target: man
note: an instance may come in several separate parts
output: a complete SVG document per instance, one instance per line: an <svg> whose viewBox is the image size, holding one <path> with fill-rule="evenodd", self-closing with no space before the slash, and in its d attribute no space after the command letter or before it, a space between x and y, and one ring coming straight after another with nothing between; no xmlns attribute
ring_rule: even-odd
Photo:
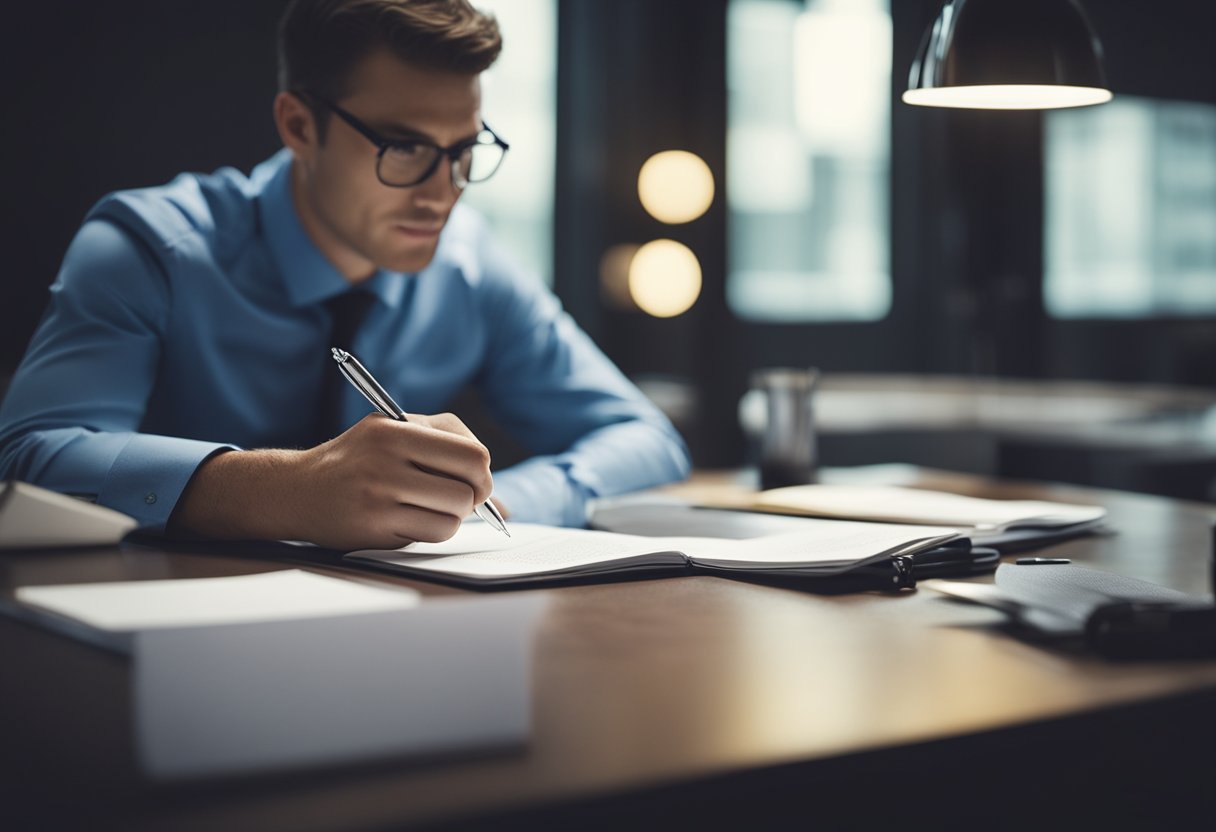
<svg viewBox="0 0 1216 832"><path fill-rule="evenodd" d="M0 409L0 473L89 498L135 516L147 530L225 538L304 539L335 548L386 547L448 538L474 507L491 496L509 519L581 526L589 499L667 482L687 474L687 450L669 423L607 360L543 289L499 251L477 214L456 204L465 186L493 174L507 146L481 119L479 74L493 63L501 46L496 22L461 0L296 0L283 17L280 41L280 87L273 114L285 148L246 177L228 168L209 176L183 175L164 187L111 194L93 208L67 253L47 310ZM488 451L454 415L427 416L472 382L499 423L539 455L492 478ZM408 424L366 413L369 407L341 378L328 352L332 344L354 351L410 414Z"/></svg>

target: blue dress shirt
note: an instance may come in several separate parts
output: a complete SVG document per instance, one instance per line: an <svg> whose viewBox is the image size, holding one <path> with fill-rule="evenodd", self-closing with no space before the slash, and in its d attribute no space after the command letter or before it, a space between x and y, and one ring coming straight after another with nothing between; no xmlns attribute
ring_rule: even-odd
<svg viewBox="0 0 1216 832"><path fill-rule="evenodd" d="M283 150L245 176L228 167L208 176L184 174L165 186L110 194L92 209L70 247L51 291L50 304L0 408L0 474L89 498L133 516L145 530L162 530L192 474L204 459L223 448L305 447L312 443L322 374L339 372L329 356L327 300L351 287L306 236L290 196L291 156ZM667 419L624 377L564 312L552 294L497 247L476 211L457 204L430 264L418 274L378 272L365 285L376 298L351 348L408 412L435 413L471 382L498 423L538 456L495 475L494 493L518 521L584 526L587 501L685 477L689 465L686 447ZM344 389L343 414L350 425L370 411L354 388Z"/></svg>

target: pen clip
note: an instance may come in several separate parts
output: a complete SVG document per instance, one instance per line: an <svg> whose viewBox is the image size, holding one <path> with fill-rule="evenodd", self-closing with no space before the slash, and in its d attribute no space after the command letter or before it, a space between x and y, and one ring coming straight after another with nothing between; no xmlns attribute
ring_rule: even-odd
<svg viewBox="0 0 1216 832"><path fill-rule="evenodd" d="M339 366L340 370L347 378L377 410L384 415L397 420L406 421L405 414L388 393L362 365L354 355L335 346L331 351L332 356Z"/></svg>

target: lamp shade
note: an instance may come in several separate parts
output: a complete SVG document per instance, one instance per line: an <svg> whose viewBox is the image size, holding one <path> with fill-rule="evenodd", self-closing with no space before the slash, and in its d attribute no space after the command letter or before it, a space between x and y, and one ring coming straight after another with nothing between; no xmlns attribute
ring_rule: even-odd
<svg viewBox="0 0 1216 832"><path fill-rule="evenodd" d="M917 52L903 101L913 105L994 109L1043 109L1101 104L1113 97L1106 87L1099 42L1075 0L949 0L926 33Z"/></svg>

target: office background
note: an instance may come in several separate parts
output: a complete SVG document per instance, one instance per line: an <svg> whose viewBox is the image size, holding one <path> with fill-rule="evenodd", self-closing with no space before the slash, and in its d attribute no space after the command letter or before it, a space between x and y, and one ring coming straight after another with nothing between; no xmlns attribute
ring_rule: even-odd
<svg viewBox="0 0 1216 832"><path fill-rule="evenodd" d="M507 51L486 88L486 116L514 145L504 175L468 196L493 217L506 241L555 288L567 308L616 362L676 417L701 467L745 463L750 450L736 414L751 370L765 366L816 366L832 377L935 378L1163 385L1216 396L1216 6L1179 0L1083 3L1104 49L1113 105L1060 114L933 111L899 104L912 53L941 4L935 0L502 0L484 3L502 16ZM285 2L115 0L104 4L16 5L3 29L7 91L5 177L7 272L0 290L0 378L11 374L36 324L65 247L91 203L111 189L160 184L183 170L248 169L278 148L269 108L275 89L274 28ZM1112 466L1109 446L1004 441L997 457L959 440L892 430L823 438L827 464L899 460L1216 499L1216 461L1183 444L1150 465ZM694 303L685 313L661 319L640 310L616 280L612 257L657 238L679 241L697 257L702 283ZM637 172L652 154L673 148L696 153L713 173L715 196L703 216L669 225L650 216L638 200Z"/></svg>

